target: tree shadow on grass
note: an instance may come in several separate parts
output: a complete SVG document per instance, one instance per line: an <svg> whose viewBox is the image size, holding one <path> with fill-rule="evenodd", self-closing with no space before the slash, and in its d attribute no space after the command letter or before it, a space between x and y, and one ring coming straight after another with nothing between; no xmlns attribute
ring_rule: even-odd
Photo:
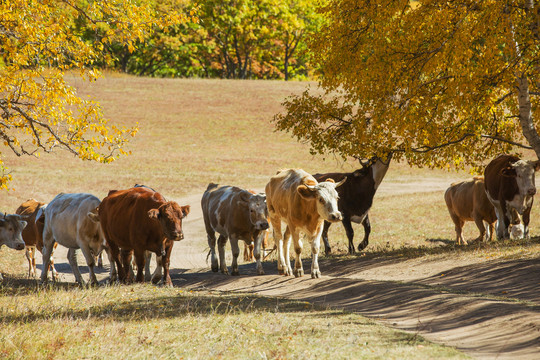
<svg viewBox="0 0 540 360"><path fill-rule="evenodd" d="M41 312L31 311L21 314L3 314L0 318L0 324L26 324L38 321L56 319L78 319L87 320L93 318L101 320L108 319L119 321L142 321L150 319L175 318L191 315L199 316L230 315L242 313L278 312L285 313L297 313L312 309L314 305L301 301L284 299L268 298L252 295L233 294L221 293L213 295L207 292L182 292L175 296L159 296L142 299L119 299L119 301L104 301L106 304L86 307L82 309L70 309L65 307L48 310L40 308ZM136 291L133 296L137 296Z"/></svg>

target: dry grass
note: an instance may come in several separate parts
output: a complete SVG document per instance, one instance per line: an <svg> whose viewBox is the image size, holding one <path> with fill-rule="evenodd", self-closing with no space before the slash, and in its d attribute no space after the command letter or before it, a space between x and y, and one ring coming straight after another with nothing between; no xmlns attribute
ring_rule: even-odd
<svg viewBox="0 0 540 360"><path fill-rule="evenodd" d="M26 283L19 291L14 283L15 288L3 290L0 299L0 356L5 359L84 358L116 359L123 354L134 359L162 358L187 359L229 358L260 359L370 358L401 359L435 358L458 359L466 357L453 349L431 344L420 337L389 329L357 315L334 310L318 308L306 302L238 295L204 292L187 292L177 288L159 288L149 285L138 285L81 290L72 288L62 289L29 289Z"/></svg>

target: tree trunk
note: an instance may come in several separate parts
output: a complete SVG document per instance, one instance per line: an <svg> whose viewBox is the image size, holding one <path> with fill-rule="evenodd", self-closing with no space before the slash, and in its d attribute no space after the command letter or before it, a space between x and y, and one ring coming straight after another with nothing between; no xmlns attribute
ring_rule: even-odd
<svg viewBox="0 0 540 360"><path fill-rule="evenodd" d="M530 100L528 79L526 75L524 74L517 77L518 98L519 110L519 119L523 134L535 152L538 158L540 159L540 137L534 125L532 117L531 104Z"/></svg>

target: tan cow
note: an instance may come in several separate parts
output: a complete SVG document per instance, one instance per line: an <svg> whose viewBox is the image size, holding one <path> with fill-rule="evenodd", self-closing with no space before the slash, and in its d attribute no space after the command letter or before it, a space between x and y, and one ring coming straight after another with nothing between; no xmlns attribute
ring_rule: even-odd
<svg viewBox="0 0 540 360"><path fill-rule="evenodd" d="M311 244L312 256L311 275L313 279L321 276L318 263L318 256L321 236L323 229L324 221L335 222L342 220L342 215L338 210L337 202L338 196L336 188L346 182L346 177L337 184L331 179L318 183L313 176L300 169L289 169L280 171L270 179L270 182L266 185L267 205L278 251L278 270L280 274L289 275L293 274L289 257L289 243L292 236L296 254L294 276L299 277L304 274L301 259L302 243L300 239L300 232L304 233ZM287 225L284 236L281 231L282 220Z"/></svg>
<svg viewBox="0 0 540 360"><path fill-rule="evenodd" d="M478 176L471 179L454 183L446 190L444 197L451 217L455 225L456 237L456 242L458 245L467 244L462 235L463 228L465 221L474 221L481 234L474 241L488 240L492 240L495 224L497 220L494 208L486 195L483 176ZM483 224L487 223L487 227Z"/></svg>
<svg viewBox="0 0 540 360"><path fill-rule="evenodd" d="M484 176L477 176L472 179L454 183L446 190L444 197L451 217L455 225L456 237L456 242L458 245L467 244L463 237L462 232L465 221L474 221L480 231L480 235L474 241L480 241L484 239L485 241L492 240L497 218L494 207L488 198L485 189ZM510 231L513 238L519 238L523 237L523 226L521 218L514 209L511 213L511 220ZM486 223L487 227L483 224Z"/></svg>
<svg viewBox="0 0 540 360"><path fill-rule="evenodd" d="M22 232L22 236L26 246L26 257L28 261L28 273L29 277L36 277L36 261L35 259L36 249L42 253L43 247L43 236L42 238L44 224L43 219L36 221L38 212L44 209L46 205L45 203L36 201L35 199L29 199L23 203L17 208L16 213L23 216L27 216L27 225ZM51 255L50 268L54 279L58 279L58 273L54 267L54 262ZM53 247L53 253L57 246L56 242Z"/></svg>

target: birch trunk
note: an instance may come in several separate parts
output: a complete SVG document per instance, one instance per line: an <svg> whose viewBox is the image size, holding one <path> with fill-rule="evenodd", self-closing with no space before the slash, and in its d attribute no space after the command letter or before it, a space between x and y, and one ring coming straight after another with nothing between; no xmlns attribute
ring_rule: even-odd
<svg viewBox="0 0 540 360"><path fill-rule="evenodd" d="M529 84L527 76L524 74L517 77L518 98L519 110L519 119L523 134L535 152L538 158L540 159L540 137L533 123L531 105L529 91Z"/></svg>

